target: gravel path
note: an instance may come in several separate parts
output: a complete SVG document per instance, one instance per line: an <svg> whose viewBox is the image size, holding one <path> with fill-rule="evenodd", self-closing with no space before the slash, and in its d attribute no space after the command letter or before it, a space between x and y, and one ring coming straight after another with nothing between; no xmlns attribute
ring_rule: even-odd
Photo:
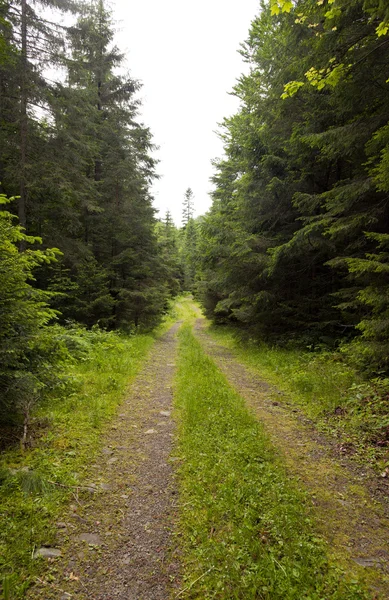
<svg viewBox="0 0 389 600"><path fill-rule="evenodd" d="M64 517L64 523L58 523L58 547L62 552L62 556L54 560L51 566L52 583L36 586L28 597L67 600L71 598L97 600L166 600L177 585L179 561L173 550L172 535L175 518L176 491L173 470L174 462L169 456L171 452L174 423L171 417L172 391L177 346L176 335L178 322L172 329L155 343L148 361L132 386L130 395L119 409L120 413L105 437L101 454L90 468L90 488L77 495L70 514Z"/></svg>
<svg viewBox="0 0 389 600"><path fill-rule="evenodd" d="M358 573L369 581L373 589L382 593L384 598L389 598L389 513L387 484L380 481L375 474L351 464L345 457L341 458L334 444L315 430L311 422L274 388L239 362L230 351L219 344L207 333L205 319L197 319L195 332L204 349L215 362L229 381L246 400L264 426L278 452L282 454L288 470L312 496L312 512L320 532L327 540L334 555L349 571Z"/></svg>

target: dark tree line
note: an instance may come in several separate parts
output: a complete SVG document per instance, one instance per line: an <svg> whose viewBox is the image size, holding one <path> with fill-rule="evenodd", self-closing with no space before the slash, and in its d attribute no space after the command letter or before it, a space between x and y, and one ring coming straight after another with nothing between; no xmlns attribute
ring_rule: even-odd
<svg viewBox="0 0 389 600"><path fill-rule="evenodd" d="M117 75L123 68L123 57L114 44L111 18L102 1L81 4L59 1L29 3L25 0L1 3L2 44L0 48L0 178L3 194L17 197L19 221L29 235L42 237L44 247L57 247L62 254L55 264L37 274L39 287L57 292L51 302L62 314L62 319L74 319L89 326L95 323L110 327L130 328L142 324L152 324L164 309L168 293L158 255L154 214L149 186L155 175L155 162L150 155L152 144L150 132L138 119L137 81L126 75ZM74 26L64 28L52 22L55 12L48 15L47 8L77 12ZM49 77L53 72L60 81L51 81ZM27 246L21 241L21 251Z"/></svg>
<svg viewBox="0 0 389 600"><path fill-rule="evenodd" d="M155 160L150 156L153 148L150 130L139 121L138 82L124 72L124 58L115 45L112 20L103 0L76 2L72 0L0 0L0 202L6 205L0 213L0 419L9 419L21 403L28 412L29 403L54 386L58 363L66 353L63 333L55 322L66 326L71 323L128 331L155 325L167 308L169 298L179 290L181 284L165 243L159 239L149 186L155 177ZM59 24L64 13L69 13L66 27Z"/></svg>
<svg viewBox="0 0 389 600"><path fill-rule="evenodd" d="M252 335L279 342L294 340L305 344L332 345L352 339L353 357L364 368L374 373L389 369L389 262L389 93L389 10L386 4L377 0L332 1L300 0L296 2L270 0L262 3L260 15L253 22L242 53L250 68L249 74L241 77L234 90L240 101L240 111L222 124L225 156L215 163L213 205L202 226L199 250L198 290L209 315L218 322L233 322L249 330Z"/></svg>

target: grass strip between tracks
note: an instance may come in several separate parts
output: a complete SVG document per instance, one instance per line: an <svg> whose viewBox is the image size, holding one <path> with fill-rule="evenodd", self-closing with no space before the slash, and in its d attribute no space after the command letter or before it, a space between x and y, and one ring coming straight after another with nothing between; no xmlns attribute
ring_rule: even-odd
<svg viewBox="0 0 389 600"><path fill-rule="evenodd" d="M349 579L337 568L328 561L324 542L316 535L304 493L298 490L297 483L290 480L261 426L246 408L242 399L228 384L213 362L205 355L200 345L191 333L190 326L186 324L180 332L179 367L176 384L176 404L179 423L178 455L182 460L180 471L181 499L180 503L182 544L184 564L184 582L178 596L182 598L193 598L297 600L351 600L371 597L357 582Z"/></svg>

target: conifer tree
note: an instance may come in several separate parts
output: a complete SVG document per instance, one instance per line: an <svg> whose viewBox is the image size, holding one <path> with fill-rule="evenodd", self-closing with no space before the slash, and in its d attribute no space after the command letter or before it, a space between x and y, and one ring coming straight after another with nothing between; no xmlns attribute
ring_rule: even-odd
<svg viewBox="0 0 389 600"><path fill-rule="evenodd" d="M224 122L225 158L217 163L212 208L201 229L200 250L203 301L214 318L238 322L258 335L287 340L296 339L307 343L332 344L362 329L365 340L369 326L363 324L372 314L362 288L355 284L373 282L377 258L373 258L364 278L353 279L347 274L352 265L361 267L376 254L374 241L388 233L388 215L386 166L388 103L386 73L389 62L389 50L382 20L386 16L376 3L358 1L351 3L335 0L330 10L327 3L300 2L296 8L288 2L288 13L272 15L268 2L263 2L260 16L254 21L242 53L251 66L251 72L241 78L235 90L241 102L240 112ZM379 312L383 306L375 303L373 319L379 319Z"/></svg>
<svg viewBox="0 0 389 600"><path fill-rule="evenodd" d="M182 222L184 227L186 226L190 219L192 219L194 214L194 195L192 190L189 186L185 193L184 197L182 215Z"/></svg>
<svg viewBox="0 0 389 600"><path fill-rule="evenodd" d="M116 71L123 63L123 57L114 44L111 17L100 0L90 5L69 33L71 56L68 69L68 87L60 90L60 96L68 99L57 107L56 117L61 137L54 141L58 153L65 144L66 151L62 161L63 169L61 175L77 213L73 257L68 254L68 266L79 290L85 286L79 279L87 273L78 267L79 259L96 265L100 290L92 300L99 312L100 318L114 326L127 327L153 321L164 308L166 292L162 268L159 264L155 231L154 211L148 188L154 176L154 161L149 155L153 147L149 130L137 122L138 102L135 95L140 85L129 76L116 75ZM108 302L107 286L112 301ZM87 320L95 318L92 311Z"/></svg>
<svg viewBox="0 0 389 600"><path fill-rule="evenodd" d="M184 275L183 284L184 290L195 292L196 277L198 256L197 257L198 234L198 226L196 221L191 217L182 231L181 255L183 266L183 277Z"/></svg>
<svg viewBox="0 0 389 600"><path fill-rule="evenodd" d="M2 128L4 132L8 130L8 138L6 147L0 150L4 157L0 161L2 169L1 177L4 187L7 191L18 195L18 212L21 225L25 228L29 223L36 190L39 185L39 177L36 166L36 158L42 155L36 150L45 141L40 135L40 119L37 115L43 112L50 115L50 85L45 76L45 69L62 64L64 45L64 28L44 18L44 9L53 8L63 11L76 10L73 0L36 0L33 4L26 0L12 0L8 3L2 3L1 27L6 34L4 43L15 50L12 61L8 63L7 72L3 81L2 99L4 108Z"/></svg>
<svg viewBox="0 0 389 600"><path fill-rule="evenodd" d="M179 232L174 223L170 211L167 211L163 220L157 222L157 235L161 265L165 273L165 278L169 292L172 297L176 296L182 289L184 277L182 263L180 256Z"/></svg>

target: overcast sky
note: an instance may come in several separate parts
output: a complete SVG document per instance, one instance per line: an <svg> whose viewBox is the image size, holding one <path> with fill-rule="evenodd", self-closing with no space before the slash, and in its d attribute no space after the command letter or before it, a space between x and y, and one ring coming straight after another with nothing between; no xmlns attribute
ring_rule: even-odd
<svg viewBox="0 0 389 600"><path fill-rule="evenodd" d="M191 187L195 197L196 215L203 214L210 206L209 192L211 188L209 179L212 174L211 159L222 155L222 145L215 132L218 123L235 112L238 106L237 100L228 94L240 74L247 68L238 52L239 46L246 38L252 20L259 10L259 0L138 0L110 0L117 23L117 44L126 53L127 63L132 76L144 84L140 95L143 101L142 120L151 130L159 149L155 155L160 161L157 169L162 178L152 186L156 205L162 217L169 208L177 224L181 224L182 202L186 188Z"/></svg>

